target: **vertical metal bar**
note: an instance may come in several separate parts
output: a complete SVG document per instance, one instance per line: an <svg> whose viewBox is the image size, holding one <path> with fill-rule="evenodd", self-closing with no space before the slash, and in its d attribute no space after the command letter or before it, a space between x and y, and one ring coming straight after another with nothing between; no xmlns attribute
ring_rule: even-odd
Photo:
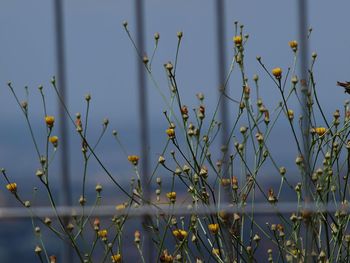
<svg viewBox="0 0 350 263"><path fill-rule="evenodd" d="M227 178L227 174L225 174L229 165L228 162L228 149L227 145L229 137L228 134L228 109L227 100L225 96L223 96L226 87L224 86L225 82L226 71L225 64L226 51L225 46L225 15L224 0L215 0L216 31L217 47L216 45L217 55L217 70L220 104L221 133L221 144L224 150L222 170L223 172L222 176ZM230 232L225 229L224 234L224 238L228 255L229 260L233 262L233 250ZM220 198L221 202L225 203L229 202L229 193L225 191L221 191L222 195Z"/></svg>
<svg viewBox="0 0 350 263"><path fill-rule="evenodd" d="M58 102L59 114L59 131L61 135L60 144L60 156L61 166L60 170L61 178L61 189L62 193L61 198L62 205L69 206L72 204L72 198L70 188L70 159L68 126L67 125L68 121L63 106ZM63 101L67 103L66 86L66 67L64 44L65 46L64 37L63 10L63 0L54 0L54 9L55 29L56 51L57 75L57 86ZM65 244L64 245L62 262L73 262L73 255L71 247ZM63 218L64 223L67 224L69 219L67 218Z"/></svg>
<svg viewBox="0 0 350 263"><path fill-rule="evenodd" d="M138 96L139 104L139 121L140 125L139 132L140 130L141 152L141 166L143 194L144 199L148 201L150 200L150 195L149 178L150 173L149 164L149 151L148 153L149 145L149 127L148 114L147 91L147 85L144 66L142 62L138 56L137 59L137 66L139 97ZM144 31L145 31L144 24L144 11L143 0L136 0L135 3L136 33L136 44L139 51L141 55L145 54ZM143 252L146 260L146 262L154 262L154 259L152 255L152 240L150 235L147 230L145 233L146 236L144 240L144 248ZM146 225L150 224L151 220L149 215L145 215L143 218L143 224Z"/></svg>
<svg viewBox="0 0 350 263"><path fill-rule="evenodd" d="M308 82L307 84L308 74L308 69L309 49L307 37L308 31L308 17L307 0L298 0L298 17L300 57L300 73L302 97L302 125L303 147L303 153L304 165L305 169L303 177L303 188L305 199L305 206L307 210L308 205L313 201L312 198L310 186L312 185L311 177L310 164L310 156L309 152L310 146L310 116L308 103L309 91L310 93ZM306 241L305 248L306 262L312 262L313 238L311 218L310 219L306 220Z"/></svg>

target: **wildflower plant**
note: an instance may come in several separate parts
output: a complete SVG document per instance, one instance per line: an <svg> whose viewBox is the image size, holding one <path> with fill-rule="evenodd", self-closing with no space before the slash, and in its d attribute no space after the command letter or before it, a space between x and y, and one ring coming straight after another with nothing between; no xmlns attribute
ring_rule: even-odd
<svg viewBox="0 0 350 263"><path fill-rule="evenodd" d="M31 215L38 243L34 250L41 262L50 262L55 255L48 254L39 226L47 228L60 240L67 242L73 249L78 262L129 262L124 242L126 229L134 214L147 215L147 220L137 227L131 224L134 234L133 245L141 262L146 262L144 245L146 236L150 238L155 262L303 262L310 260L320 262L348 262L350 250L349 217L348 211L350 160L350 144L348 140L350 121L349 103L345 104L343 109L336 109L331 118L323 110L318 98L313 69L318 55L313 52L307 79L299 79L295 69L298 56L298 42L293 40L285 44L292 50L293 62L291 68L271 67L261 57L257 57L257 62L268 78L267 83L260 83L260 77L256 74L251 78L247 73L245 57L248 38L244 33L244 27L236 22L232 48L233 53L229 71L214 112L208 112L204 94L197 93L197 103L192 112L183 102L176 72L183 33L177 32L178 41L175 59L164 64L170 98L166 96L152 70L152 65L160 39L159 32L154 35L155 46L151 57L143 56L137 48L129 31L127 21L123 26L151 80L163 99L167 108L164 112L164 134L165 146L149 178L149 185L144 185L138 163L143 156L128 153L121 141L117 131L111 132L125 154L125 162L129 162L135 175L128 186L123 186L103 162L96 149L108 129L109 119L103 120L102 131L95 142L87 137L88 123L91 95L85 96L86 108L85 113L72 115L62 100L54 77L50 83L75 128L74 134L80 138L83 161L81 196L79 200L80 211L78 215L62 216L57 209L57 199L52 192L50 170L56 152L60 150L60 139L55 130L55 117L47 114L46 103L43 86L39 88L43 103L46 134L44 150L40 148L30 121L27 102L20 102L12 83L8 86L25 117L38 159L38 168L35 173L40 187L46 190L55 218L37 216L32 208L30 200L22 199L21 182L13 182L10 173L2 169L6 189ZM99 184L95 187L95 200L93 204L87 202L87 173L90 159L96 160L112 184L118 187L125 201L115 204L115 213L108 224L93 214L101 203L103 186ZM287 123L289 130L283 137L292 145L288 151L295 151L295 167L289 167L272 151L273 133L278 122ZM222 131L222 125L218 118L218 107L223 98L231 102L234 109L227 142L220 146L217 141ZM264 103L263 85L274 85L281 100L271 108ZM302 90L305 86L307 91L307 116L297 116L294 109L302 103ZM227 92L234 71L239 75L239 95L234 97ZM311 140L308 148L303 151L303 121L308 116L309 133ZM268 188L263 182L264 166L269 166L277 176L270 179L274 181ZM279 204L292 202L293 207L286 211ZM149 197L145 195L145 189L154 189L154 194ZM265 210L273 213L262 218L259 214Z"/></svg>

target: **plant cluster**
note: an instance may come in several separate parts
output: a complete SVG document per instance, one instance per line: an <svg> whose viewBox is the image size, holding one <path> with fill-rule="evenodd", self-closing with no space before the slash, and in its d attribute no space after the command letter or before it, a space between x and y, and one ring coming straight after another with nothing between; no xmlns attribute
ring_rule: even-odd
<svg viewBox="0 0 350 263"><path fill-rule="evenodd" d="M166 144L150 176L142 174L139 163L143 156L126 153L116 130L112 132L133 169L134 174L129 188L120 184L117 177L103 163L102 157L96 154L95 150L107 130L109 121L105 118L100 136L94 144L87 134L91 95L86 95L86 113L72 116L62 100L54 78L51 83L56 94L63 104L81 142L81 150L83 158L82 189L79 201L81 213L67 217L60 215L52 191L49 174L54 155L59 149L59 139L55 130L55 118L47 113L43 87L39 87L44 109L43 123L46 127L45 148L40 149L31 125L27 101L21 102L11 83L7 83L26 119L38 159L38 169L35 173L41 189L47 192L55 218L41 218L35 214L30 201L22 198L21 182L14 182L5 169L1 170L9 192L31 213L34 231L38 241L35 252L41 262L56 262L56 257L47 252L40 227L45 227L51 230L57 238L71 245L79 262L128 262L131 255L127 253L123 241L128 223L134 214L144 215L144 226L134 229L134 244L139 256L139 261L146 262L144 243L151 242L155 262L348 262L350 249L348 202L349 195L348 180L350 169L350 143L348 139L350 131L350 109L347 101L342 110L336 109L330 120L324 112L318 99L313 70L317 55L313 52L307 78L299 80L296 71L298 52L298 42L294 40L288 43L293 55L293 65L287 69L268 67L259 56L257 61L275 87L280 99L274 108L267 107L259 90L261 85L258 74L250 78L246 72L245 55L249 36L244 34L244 27L236 22L233 40L233 57L214 112L207 112L204 93L197 93L197 104L192 111L183 103L176 75L178 56L183 33L179 31L175 60L163 64L168 83L170 99L165 96L152 71L152 64L161 37L157 32L154 36L155 46L150 59L139 52L128 29L128 23L124 22L125 31L133 44L153 84L158 90L166 103L164 136ZM96 185L96 198L92 205L87 202L86 192L88 164L91 159L95 159L109 178L122 192L125 201L116 205L115 214L106 222L93 213L101 204L103 185ZM271 135L278 122L286 122L290 133L284 134L290 151L295 151L295 167L287 168L271 149L274 140ZM223 99L231 102L236 111L230 115L232 122L227 127L229 136L223 146L217 142L222 133L223 126L218 117L219 106ZM228 91L229 81L234 71L240 75L240 93L237 98L230 96ZM278 177L271 178L271 186L267 190L261 179L264 167L269 165ZM280 211L287 200L294 206L287 212ZM272 213L267 216L259 216L261 205ZM295 116L293 106L305 108L299 117ZM149 180L145 185L144 175ZM290 173L296 167L298 172ZM164 180L161 174L171 180ZM284 197L283 192L291 193Z"/></svg>

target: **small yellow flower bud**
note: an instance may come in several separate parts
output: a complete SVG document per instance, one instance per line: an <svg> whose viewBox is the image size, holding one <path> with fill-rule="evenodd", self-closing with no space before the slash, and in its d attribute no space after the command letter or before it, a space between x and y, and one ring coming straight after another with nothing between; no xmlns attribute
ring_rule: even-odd
<svg viewBox="0 0 350 263"><path fill-rule="evenodd" d="M115 254L111 256L112 262L114 263L118 263L122 261L122 259L121 254Z"/></svg>
<svg viewBox="0 0 350 263"><path fill-rule="evenodd" d="M102 238L106 238L108 233L109 232L105 229L101 229L103 230L99 230L97 234L98 234L98 237Z"/></svg>
<svg viewBox="0 0 350 263"><path fill-rule="evenodd" d="M45 121L48 127L51 128L52 128L55 121L55 120L54 116L46 116L45 119Z"/></svg>
<svg viewBox="0 0 350 263"><path fill-rule="evenodd" d="M168 136L170 139L174 139L175 137L175 130L172 128L170 128L166 130L166 132Z"/></svg>
<svg viewBox="0 0 350 263"><path fill-rule="evenodd" d="M209 231L214 234L217 234L219 230L219 224L215 223L217 224L209 224L208 227Z"/></svg>
<svg viewBox="0 0 350 263"><path fill-rule="evenodd" d="M272 71L272 75L277 79L281 79L282 75L282 69L278 67L274 68Z"/></svg>
<svg viewBox="0 0 350 263"><path fill-rule="evenodd" d="M327 131L325 127L316 127L315 126L314 131L318 136L323 136Z"/></svg>
<svg viewBox="0 0 350 263"><path fill-rule="evenodd" d="M294 52L296 52L298 47L298 42L295 40L289 42L289 46L291 47Z"/></svg>
<svg viewBox="0 0 350 263"><path fill-rule="evenodd" d="M220 253L218 248L213 248L212 250L212 254L218 256L219 256L219 252Z"/></svg>
<svg viewBox="0 0 350 263"><path fill-rule="evenodd" d="M166 195L169 200L173 203L176 201L176 192L168 192Z"/></svg>
<svg viewBox="0 0 350 263"><path fill-rule="evenodd" d="M58 142L58 137L56 136L53 136L49 137L50 144L51 142L55 148L56 146L57 148Z"/></svg>
<svg viewBox="0 0 350 263"><path fill-rule="evenodd" d="M234 44L237 46L241 46L242 42L242 38L239 34L238 36L234 36L233 39Z"/></svg>
<svg viewBox="0 0 350 263"><path fill-rule="evenodd" d="M187 237L188 233L184 230L180 229L175 229L177 230L173 230L173 232L172 232L175 237L179 240L181 241L185 239Z"/></svg>
<svg viewBox="0 0 350 263"><path fill-rule="evenodd" d="M17 184L15 183L11 183L6 185L7 191L8 189L11 193L15 193L17 190Z"/></svg>
<svg viewBox="0 0 350 263"><path fill-rule="evenodd" d="M139 160L139 156L135 155L129 155L128 157L128 161L132 163L132 164L136 166L137 165Z"/></svg>

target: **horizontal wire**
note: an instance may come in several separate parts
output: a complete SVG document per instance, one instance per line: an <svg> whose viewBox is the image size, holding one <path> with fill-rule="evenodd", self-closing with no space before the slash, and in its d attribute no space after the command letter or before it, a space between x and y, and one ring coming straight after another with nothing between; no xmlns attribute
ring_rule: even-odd
<svg viewBox="0 0 350 263"><path fill-rule="evenodd" d="M321 213L328 212L333 213L340 210L345 212L349 212L350 208L349 206L345 206L340 203L336 204L333 203L328 205L316 203L311 203L303 204L292 202L284 202L275 204L263 203L247 204L243 206L228 204L220 204L220 207L213 205L209 206L199 205L195 206L191 204L185 205L171 205L167 204L154 206L150 205L145 205L137 207L133 206L122 209L116 209L116 206L101 206L97 207L89 206L84 206L84 210L81 206L57 206L57 216L64 217L88 215L95 217L103 217L127 215L130 217L139 217L147 215L153 216L160 215L166 215L183 216L195 214L200 215L216 214L220 212L246 214L251 214L253 210L255 215L276 214L280 213L284 214L289 213L295 213L303 211ZM28 208L19 207L15 208L14 207L6 208L4 207L0 208L0 219L19 218L26 218L34 216L39 217L55 217L56 213L52 207L46 206L41 207L35 207Z"/></svg>

